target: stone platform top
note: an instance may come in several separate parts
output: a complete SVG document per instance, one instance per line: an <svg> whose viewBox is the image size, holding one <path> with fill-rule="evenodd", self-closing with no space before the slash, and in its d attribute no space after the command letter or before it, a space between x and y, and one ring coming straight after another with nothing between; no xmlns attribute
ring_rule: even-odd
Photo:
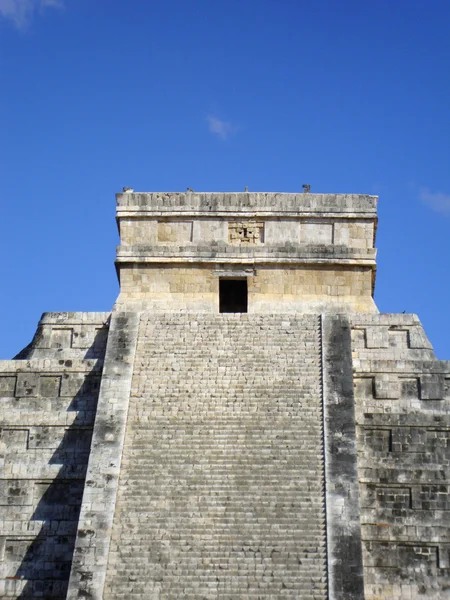
<svg viewBox="0 0 450 600"><path fill-rule="evenodd" d="M118 217L123 216L130 212L155 213L197 213L203 213L207 215L221 213L253 213L275 215L297 214L309 215L331 213L335 216L339 214L347 218L352 216L372 218L376 215L377 197L363 194L320 194L298 193L262 192L185 192L128 192L116 194Z"/></svg>

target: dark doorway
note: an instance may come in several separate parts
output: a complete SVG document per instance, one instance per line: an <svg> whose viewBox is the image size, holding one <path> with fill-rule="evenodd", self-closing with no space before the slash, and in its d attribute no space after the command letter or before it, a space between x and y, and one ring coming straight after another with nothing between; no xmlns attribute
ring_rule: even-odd
<svg viewBox="0 0 450 600"><path fill-rule="evenodd" d="M219 313L246 313L248 305L247 284L247 278L237 279L232 279L224 278L219 280Z"/></svg>

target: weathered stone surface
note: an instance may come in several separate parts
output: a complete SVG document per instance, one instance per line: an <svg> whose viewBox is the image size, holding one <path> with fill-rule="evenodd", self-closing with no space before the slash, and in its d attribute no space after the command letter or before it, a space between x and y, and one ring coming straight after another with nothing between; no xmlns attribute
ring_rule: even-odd
<svg viewBox="0 0 450 600"><path fill-rule="evenodd" d="M105 367L103 373L91 450L87 472L68 593L67 599L88 598L93 600L102 599L116 498L127 417L139 322L139 314L116 313L112 315L105 357Z"/></svg>
<svg viewBox="0 0 450 600"><path fill-rule="evenodd" d="M365 597L369 600L414 598L440 600L449 597L450 570L447 557L450 540L448 491L450 487L450 362L435 360L431 347L416 315L352 315L353 359L358 449L358 466L361 497L361 528L364 556ZM390 344L368 344L365 340L386 339L386 328ZM369 339L360 333L371 329Z"/></svg>
<svg viewBox="0 0 450 600"><path fill-rule="evenodd" d="M248 315L154 315L146 313L141 316L117 504L111 543L104 599L128 597L189 598L327 598L323 481L320 323L318 316L291 317Z"/></svg>
<svg viewBox="0 0 450 600"><path fill-rule="evenodd" d="M316 314L328 310L339 311L377 312L372 297L376 252L374 246L376 219L376 197L354 195L274 194L245 193L241 194L179 194L175 193L161 194L126 193L117 195L117 216L121 237L116 260L122 290L115 306L119 310L194 312L216 313L220 273L227 269L230 276L246 267L253 270L248 279L249 313L265 313L307 312Z"/></svg>
<svg viewBox="0 0 450 600"><path fill-rule="evenodd" d="M32 344L21 354L30 360L0 361L0 460L2 465L0 483L0 596L8 598L34 598L65 599L72 559L102 370L107 314L64 313L57 315L44 315ZM82 348L74 349L72 343L74 330L89 332ZM60 345L70 341L70 346L65 348Z"/></svg>
<svg viewBox="0 0 450 600"><path fill-rule="evenodd" d="M364 596L363 571L360 525L360 513L357 470L357 452L355 426L355 410L354 405L350 323L348 317L341 315L323 315L321 319L322 329L324 428L325 450L325 479L327 523L329 595L330 600L362 600Z"/></svg>
<svg viewBox="0 0 450 600"><path fill-rule="evenodd" d="M416 315L378 314L374 301L376 198L362 195L243 193L132 193L117 195L117 215L121 238L116 264L122 289L112 313L44 313L33 341L14 360L0 362L0 597L13 599L140 600L218 599L439 600L450 598L450 361L438 361Z"/></svg>

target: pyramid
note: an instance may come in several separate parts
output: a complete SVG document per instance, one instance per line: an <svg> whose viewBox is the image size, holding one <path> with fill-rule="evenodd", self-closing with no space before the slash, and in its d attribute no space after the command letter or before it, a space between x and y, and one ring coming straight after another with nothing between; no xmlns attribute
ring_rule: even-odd
<svg viewBox="0 0 450 600"><path fill-rule="evenodd" d="M138 193L128 189L117 195L117 221L121 238L115 262L121 291L110 313L44 313L31 343L13 360L0 362L1 450L0 597L11 598L110 600L245 600L268 599L331 600L450 599L450 417L450 362L437 360L417 315L379 313L373 299L376 270L377 197L367 195L260 193Z"/></svg>

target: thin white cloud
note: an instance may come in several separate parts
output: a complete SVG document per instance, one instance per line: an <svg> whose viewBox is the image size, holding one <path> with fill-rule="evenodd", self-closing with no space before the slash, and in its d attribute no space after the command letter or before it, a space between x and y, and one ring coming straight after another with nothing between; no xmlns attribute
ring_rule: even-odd
<svg viewBox="0 0 450 600"><path fill-rule="evenodd" d="M237 130L236 126L230 122L225 121L211 115L207 115L206 119L208 123L209 132L223 140L227 140L230 135L234 134Z"/></svg>
<svg viewBox="0 0 450 600"><path fill-rule="evenodd" d="M419 195L420 200L430 208L436 212L446 215L450 216L450 195L442 192L432 192L427 188L421 188Z"/></svg>
<svg viewBox="0 0 450 600"><path fill-rule="evenodd" d="M30 24L36 11L42 11L47 8L61 9L65 6L63 0L0 0L0 18L10 19L18 30L25 30Z"/></svg>

